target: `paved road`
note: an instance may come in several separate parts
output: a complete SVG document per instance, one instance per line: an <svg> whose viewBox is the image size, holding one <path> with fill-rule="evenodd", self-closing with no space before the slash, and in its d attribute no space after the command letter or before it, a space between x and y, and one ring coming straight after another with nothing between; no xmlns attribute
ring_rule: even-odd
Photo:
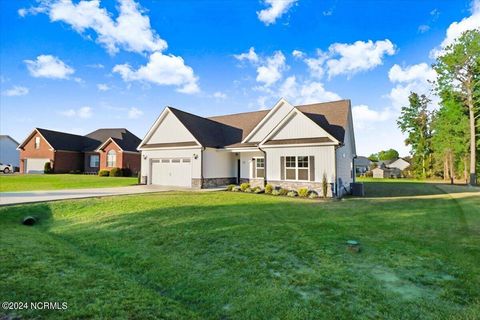
<svg viewBox="0 0 480 320"><path fill-rule="evenodd" d="M82 189L53 190L51 191L37 191L15 192L0 192L0 206L31 203L40 202L60 200L74 199L98 197L136 194L169 191L192 191L192 189L180 189L176 187L147 186L143 185L141 186L132 186L124 187L104 188ZM202 191L212 191L219 190L221 189L202 189Z"/></svg>

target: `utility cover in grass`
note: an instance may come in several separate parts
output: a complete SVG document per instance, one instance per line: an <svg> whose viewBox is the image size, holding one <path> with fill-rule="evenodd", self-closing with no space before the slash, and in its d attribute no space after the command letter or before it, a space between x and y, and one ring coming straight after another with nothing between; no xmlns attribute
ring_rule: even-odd
<svg viewBox="0 0 480 320"><path fill-rule="evenodd" d="M37 221L38 220L34 217L32 216L28 216L24 218L22 222L23 225L27 225L30 226L34 225Z"/></svg>

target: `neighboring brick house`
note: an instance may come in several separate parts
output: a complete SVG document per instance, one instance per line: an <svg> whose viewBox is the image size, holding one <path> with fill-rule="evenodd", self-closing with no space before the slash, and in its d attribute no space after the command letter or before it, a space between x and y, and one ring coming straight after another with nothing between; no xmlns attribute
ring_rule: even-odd
<svg viewBox="0 0 480 320"><path fill-rule="evenodd" d="M141 141L139 138L124 128L114 129L100 129L83 136L43 129L36 128L25 140L19 147L20 153L20 173L43 173L44 167L46 162L50 162L54 173L66 173L74 171L81 172L95 173L102 169L111 169L115 167L122 168L127 168L131 170L133 174L137 174L140 169L141 155L136 149Z"/></svg>

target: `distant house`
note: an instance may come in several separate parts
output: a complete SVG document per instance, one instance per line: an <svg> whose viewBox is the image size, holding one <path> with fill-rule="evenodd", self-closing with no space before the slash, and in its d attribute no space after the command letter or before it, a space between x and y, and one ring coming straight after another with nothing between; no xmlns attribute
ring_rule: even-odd
<svg viewBox="0 0 480 320"><path fill-rule="evenodd" d="M393 168L397 168L401 170L402 171L406 169L410 166L410 163L402 158L398 158L398 159L392 162L388 165L388 167Z"/></svg>
<svg viewBox="0 0 480 320"><path fill-rule="evenodd" d="M410 163L405 160L401 158L394 160L389 160L381 161L377 162L378 167L377 167L372 170L373 178L398 178L402 177L402 171L409 167Z"/></svg>
<svg viewBox="0 0 480 320"><path fill-rule="evenodd" d="M9 164L15 167L19 167L19 153L17 149L19 143L8 135L0 135L0 163L5 164Z"/></svg>
<svg viewBox="0 0 480 320"><path fill-rule="evenodd" d="M20 173L44 173L44 167L46 162L50 163L54 173L67 173L73 171L95 173L102 169L111 169L115 167L124 168L129 168L135 175L140 169L140 154L136 149L141 140L136 136L126 129L122 128L116 129L100 129L83 136L44 129L36 128L23 142L18 148L20 151Z"/></svg>
<svg viewBox="0 0 480 320"><path fill-rule="evenodd" d="M370 170L370 166L372 162L366 157L362 156L358 156L358 157L354 159L355 172L358 174L363 174L368 171Z"/></svg>
<svg viewBox="0 0 480 320"><path fill-rule="evenodd" d="M372 170L373 176L373 178L400 178L401 176L401 170L400 170L397 168L377 167Z"/></svg>

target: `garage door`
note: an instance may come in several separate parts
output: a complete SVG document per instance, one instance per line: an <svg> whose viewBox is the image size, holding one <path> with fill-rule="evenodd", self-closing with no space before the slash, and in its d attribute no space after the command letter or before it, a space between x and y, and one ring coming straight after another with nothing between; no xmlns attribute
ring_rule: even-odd
<svg viewBox="0 0 480 320"><path fill-rule="evenodd" d="M168 186L191 187L191 159L187 158L173 158L169 159L160 159L152 160L152 165L151 169L152 175L152 184L157 185Z"/></svg>
<svg viewBox="0 0 480 320"><path fill-rule="evenodd" d="M31 158L33 159L26 159L25 162L25 173L34 174L43 174L44 172L44 167L46 162L50 162L50 159L47 158L43 159L35 159Z"/></svg>

